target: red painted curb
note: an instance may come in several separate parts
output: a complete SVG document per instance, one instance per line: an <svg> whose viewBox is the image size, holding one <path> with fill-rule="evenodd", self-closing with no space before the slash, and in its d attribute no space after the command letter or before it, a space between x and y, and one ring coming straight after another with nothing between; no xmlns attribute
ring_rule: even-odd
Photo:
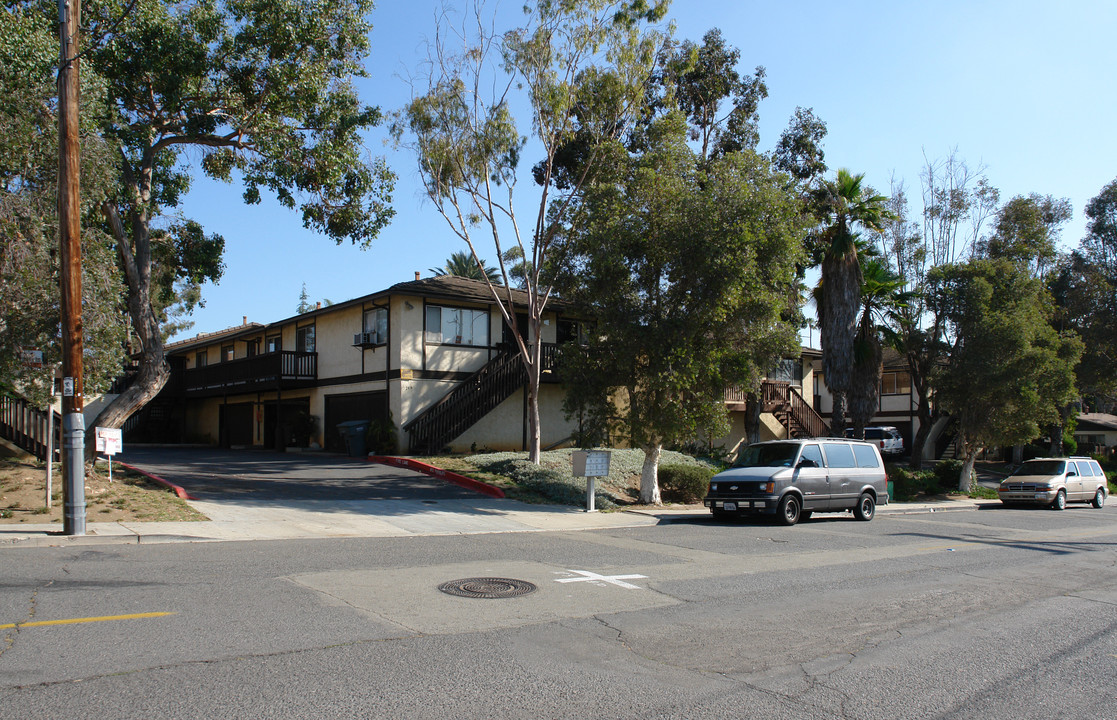
<svg viewBox="0 0 1117 720"><path fill-rule="evenodd" d="M505 493L501 488L449 471L418 461L407 458L388 456L378 456L370 455L366 459L371 462L410 469L434 477L446 480L455 484L495 498L505 498Z"/></svg>
<svg viewBox="0 0 1117 720"><path fill-rule="evenodd" d="M132 471L140 474L157 483L165 486L172 490L179 498L186 500L196 500L198 499L188 494L185 489L162 478L147 472L127 463L119 461L113 461L118 464Z"/></svg>

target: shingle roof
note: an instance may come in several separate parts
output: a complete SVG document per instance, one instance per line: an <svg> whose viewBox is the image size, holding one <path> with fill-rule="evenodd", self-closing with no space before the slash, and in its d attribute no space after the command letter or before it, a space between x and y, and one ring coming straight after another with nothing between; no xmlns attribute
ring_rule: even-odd
<svg viewBox="0 0 1117 720"><path fill-rule="evenodd" d="M1086 413L1078 415L1078 429L1089 429L1089 425L1099 429L1104 429L1112 431L1117 431L1117 415L1102 413Z"/></svg>
<svg viewBox="0 0 1117 720"><path fill-rule="evenodd" d="M208 344L225 337L234 337L240 334L256 332L264 328L262 324L254 322L247 323L208 333L200 333L192 337L166 344L164 350L169 351L196 344Z"/></svg>

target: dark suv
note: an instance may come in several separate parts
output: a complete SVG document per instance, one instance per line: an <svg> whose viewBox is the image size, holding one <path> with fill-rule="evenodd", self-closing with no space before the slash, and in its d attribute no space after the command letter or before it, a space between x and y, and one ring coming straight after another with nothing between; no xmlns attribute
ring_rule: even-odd
<svg viewBox="0 0 1117 720"><path fill-rule="evenodd" d="M833 438L815 438L772 441L751 445L741 452L733 467L713 477L704 503L716 518L752 513L774 514L782 524L792 525L816 512L852 511L857 519L867 521L874 517L876 505L888 503L886 472L878 447L871 442Z"/></svg>

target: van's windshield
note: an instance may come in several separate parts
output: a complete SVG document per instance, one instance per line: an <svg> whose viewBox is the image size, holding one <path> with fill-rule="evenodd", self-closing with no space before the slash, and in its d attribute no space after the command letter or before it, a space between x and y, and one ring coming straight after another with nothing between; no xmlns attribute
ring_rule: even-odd
<svg viewBox="0 0 1117 720"><path fill-rule="evenodd" d="M1022 476L1045 475L1058 475L1063 473L1065 465L1065 461L1059 460L1033 460L1024 462L1018 470L1013 474Z"/></svg>
<svg viewBox="0 0 1117 720"><path fill-rule="evenodd" d="M800 447L799 443L773 443L771 444L753 445L745 449L739 457L734 467L790 467L798 453Z"/></svg>

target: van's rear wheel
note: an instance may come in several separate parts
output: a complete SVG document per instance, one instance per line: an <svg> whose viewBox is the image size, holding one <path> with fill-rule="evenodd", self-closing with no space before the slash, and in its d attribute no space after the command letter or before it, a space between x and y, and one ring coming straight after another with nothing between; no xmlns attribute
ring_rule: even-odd
<svg viewBox="0 0 1117 720"><path fill-rule="evenodd" d="M861 521L871 521L875 514L875 502L872 496L867 493L863 493L858 500L858 502L854 509L854 514L857 519Z"/></svg>
<svg viewBox="0 0 1117 720"><path fill-rule="evenodd" d="M1093 508L1103 508L1105 501L1105 492L1102 488L1098 488L1092 502Z"/></svg>
<svg viewBox="0 0 1117 720"><path fill-rule="evenodd" d="M777 512L777 516L781 523L788 526L796 524L800 518L801 508L800 502L796 496L790 494L784 496L779 503Z"/></svg>

